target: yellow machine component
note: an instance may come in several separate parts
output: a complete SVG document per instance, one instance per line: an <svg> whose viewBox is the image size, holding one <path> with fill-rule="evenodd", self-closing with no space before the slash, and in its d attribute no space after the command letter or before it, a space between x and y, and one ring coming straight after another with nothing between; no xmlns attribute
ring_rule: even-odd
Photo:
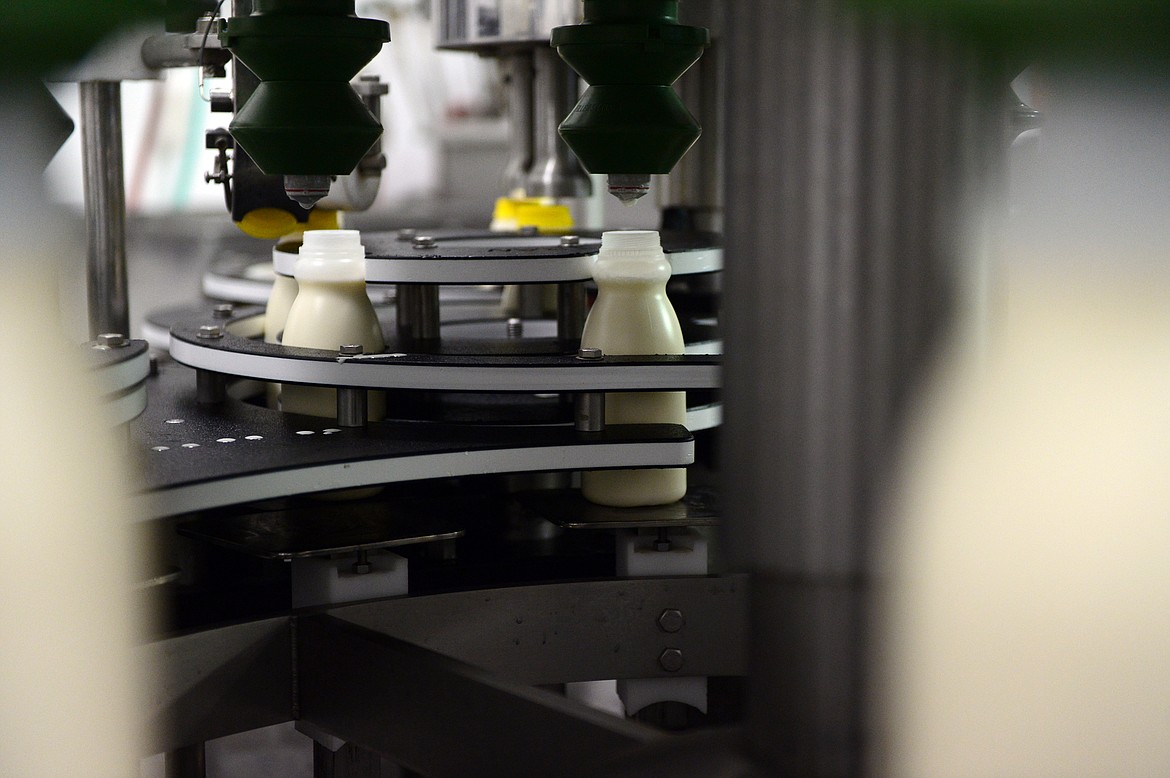
<svg viewBox="0 0 1170 778"><path fill-rule="evenodd" d="M509 232L533 226L543 233L557 232L571 229L574 225L572 215L568 207L556 204L551 198L527 198L501 197L496 200L491 223L492 232Z"/></svg>
<svg viewBox="0 0 1170 778"><path fill-rule="evenodd" d="M569 207L542 200L540 201L522 201L516 205L516 218L517 228L534 227L541 233L553 233L573 229L573 220Z"/></svg>
<svg viewBox="0 0 1170 778"><path fill-rule="evenodd" d="M286 210L274 208L259 208L251 211L235 224L240 230L252 237L271 240L278 239L289 234L306 230L339 229L339 214L336 210L314 209L309 212L307 221L302 223Z"/></svg>

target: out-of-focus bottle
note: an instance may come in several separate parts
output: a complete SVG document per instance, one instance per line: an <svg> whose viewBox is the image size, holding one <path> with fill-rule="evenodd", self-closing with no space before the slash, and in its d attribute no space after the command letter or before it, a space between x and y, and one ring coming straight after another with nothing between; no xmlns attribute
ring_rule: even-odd
<svg viewBox="0 0 1170 778"><path fill-rule="evenodd" d="M582 347L599 348L607 355L663 355L684 353L685 344L677 316L666 294L665 287L672 271L661 248L659 234L654 231L615 231L604 233L594 273L599 293L586 321L581 343ZM582 476L582 490L586 499L597 504L624 507L667 504L683 498L686 490L686 468L647 469L585 472ZM685 392L621 392L606 394L606 424L659 423L686 424Z"/></svg>

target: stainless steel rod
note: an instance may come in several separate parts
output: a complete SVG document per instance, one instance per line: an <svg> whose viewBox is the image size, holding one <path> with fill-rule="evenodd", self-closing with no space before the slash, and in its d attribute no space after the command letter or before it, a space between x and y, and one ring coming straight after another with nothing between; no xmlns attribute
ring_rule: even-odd
<svg viewBox="0 0 1170 778"><path fill-rule="evenodd" d="M586 302L586 291L584 283L572 282L557 284L557 336L560 341L571 345L579 344L587 315Z"/></svg>
<svg viewBox="0 0 1170 778"><path fill-rule="evenodd" d="M397 284L397 328L399 336L408 341L433 341L440 339L440 314L438 286L433 284Z"/></svg>
<svg viewBox="0 0 1170 778"><path fill-rule="evenodd" d="M91 338L105 332L130 333L126 259L126 231L120 82L81 82L80 93L83 167L87 232L87 274L89 330Z"/></svg>

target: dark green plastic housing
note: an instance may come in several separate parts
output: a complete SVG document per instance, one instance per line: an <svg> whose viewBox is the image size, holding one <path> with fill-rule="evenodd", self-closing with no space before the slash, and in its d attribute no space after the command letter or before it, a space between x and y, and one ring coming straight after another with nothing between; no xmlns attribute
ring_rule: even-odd
<svg viewBox="0 0 1170 778"><path fill-rule="evenodd" d="M349 85L350 80L390 38L386 22L355 17L353 0L257 0L253 14L224 20L218 35L225 46L262 81L260 86L238 111L228 130L266 175L344 175L351 172L382 133L381 125Z"/></svg>
<svg viewBox="0 0 1170 778"><path fill-rule="evenodd" d="M560 127L560 134L590 173L668 173L702 133L700 127L671 86L700 56L710 41L708 29L678 24L678 0L585 0L583 24L554 29L551 42L563 59L591 85Z"/></svg>

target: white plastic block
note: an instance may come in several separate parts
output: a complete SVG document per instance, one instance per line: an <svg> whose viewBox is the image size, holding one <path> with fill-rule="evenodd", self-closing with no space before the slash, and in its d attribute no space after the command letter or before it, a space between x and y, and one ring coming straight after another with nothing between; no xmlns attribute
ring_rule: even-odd
<svg viewBox="0 0 1170 778"><path fill-rule="evenodd" d="M391 552L372 552L367 555L371 570L363 575L352 571L355 555L349 555L339 558L297 558L292 560L292 606L299 608L352 602L406 594L408 590L408 560Z"/></svg>
<svg viewBox="0 0 1170 778"><path fill-rule="evenodd" d="M708 540L692 528L678 528L668 530L669 548L665 550L658 550L659 536L657 529L621 530L616 534L616 574L622 577L641 577L687 575L706 575L708 571Z"/></svg>

